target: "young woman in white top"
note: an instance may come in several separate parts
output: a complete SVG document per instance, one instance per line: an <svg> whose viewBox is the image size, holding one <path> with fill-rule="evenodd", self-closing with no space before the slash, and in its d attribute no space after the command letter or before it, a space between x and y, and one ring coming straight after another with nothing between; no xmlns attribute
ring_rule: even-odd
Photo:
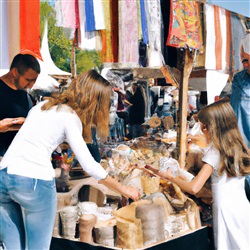
<svg viewBox="0 0 250 250"><path fill-rule="evenodd" d="M55 184L55 173L50 160L51 155L58 145L67 141L83 169L90 175L109 188L122 194L122 195L135 201L139 199L140 195L139 191L132 187L122 185L107 174L100 164L95 161L91 155L86 145L86 142L91 142L91 127L95 127L100 137L104 137L108 135L108 125L111 89L111 84L94 70L91 70L86 73L81 74L77 79L72 82L68 89L61 94L55 94L46 100L39 103L30 111L26 120L7 151L0 164L0 237L7 249L49 249L50 245L56 212L57 198Z"/></svg>
<svg viewBox="0 0 250 250"><path fill-rule="evenodd" d="M215 249L228 250L232 250L239 249L243 250L250 249L250 204L247 199L244 187L244 176L250 173L250 154L249 150L245 144L239 131L235 114L230 104L227 100L221 100L205 107L198 113L198 118L203 132L206 137L208 147L204 149L204 154L202 159L204 163L203 167L195 178L189 182L180 177L174 177L169 173L158 172L162 177L178 185L182 190L195 195L203 186L211 175L213 199L213 227L214 233ZM154 171L158 170L150 168Z"/></svg>

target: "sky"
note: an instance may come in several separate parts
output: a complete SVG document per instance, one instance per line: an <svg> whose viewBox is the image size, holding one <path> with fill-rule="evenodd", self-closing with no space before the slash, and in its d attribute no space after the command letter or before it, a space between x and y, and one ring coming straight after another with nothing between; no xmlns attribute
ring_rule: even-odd
<svg viewBox="0 0 250 250"><path fill-rule="evenodd" d="M208 0L207 2L221 7L233 12L240 14L247 17L250 17L250 0Z"/></svg>

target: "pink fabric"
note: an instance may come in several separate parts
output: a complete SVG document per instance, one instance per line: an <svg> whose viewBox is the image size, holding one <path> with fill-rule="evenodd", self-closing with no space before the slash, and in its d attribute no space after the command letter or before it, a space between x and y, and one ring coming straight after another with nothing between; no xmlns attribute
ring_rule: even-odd
<svg viewBox="0 0 250 250"><path fill-rule="evenodd" d="M61 6L62 12L63 24L62 22L63 27L75 29L76 27L76 22L75 5L75 0L62 0L61 2Z"/></svg>
<svg viewBox="0 0 250 250"><path fill-rule="evenodd" d="M137 1L135 0L122 0L124 1L119 1L119 15L120 13L119 20L119 62L122 63L130 63L132 67L132 65L138 65L138 58L139 60L138 51L138 31L137 8Z"/></svg>

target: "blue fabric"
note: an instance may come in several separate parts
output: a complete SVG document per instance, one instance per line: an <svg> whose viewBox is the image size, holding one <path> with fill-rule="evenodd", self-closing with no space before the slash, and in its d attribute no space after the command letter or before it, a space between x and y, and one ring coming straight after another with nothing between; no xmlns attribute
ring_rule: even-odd
<svg viewBox="0 0 250 250"><path fill-rule="evenodd" d="M55 185L55 180L49 181L36 179L15 175L9 175L6 168L0 171L0 237L7 249L20 249L18 250L26 249L31 249L48 250L50 245L56 213L57 205L57 195Z"/></svg>
<svg viewBox="0 0 250 250"><path fill-rule="evenodd" d="M85 30L87 32L94 31L96 30L95 25L95 20L94 11L93 0L86 0L88 1L84 1L85 5L85 13L86 17Z"/></svg>
<svg viewBox="0 0 250 250"><path fill-rule="evenodd" d="M142 31L143 38L143 42L146 44L148 44L149 40L148 42L148 36L147 21L145 9L145 5L144 0L140 0L141 17Z"/></svg>
<svg viewBox="0 0 250 250"><path fill-rule="evenodd" d="M246 69L235 74L232 84L231 104L235 112L238 121L238 125L244 140L248 147L250 148L250 74L248 74Z"/></svg>

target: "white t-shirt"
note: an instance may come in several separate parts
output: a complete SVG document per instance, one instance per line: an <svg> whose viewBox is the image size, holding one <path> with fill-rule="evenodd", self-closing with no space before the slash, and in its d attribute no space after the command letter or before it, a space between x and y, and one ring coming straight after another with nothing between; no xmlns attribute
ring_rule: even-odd
<svg viewBox="0 0 250 250"><path fill-rule="evenodd" d="M103 179L107 176L107 173L99 163L95 161L88 149L86 144L82 137L82 124L76 113L66 105L63 105L59 108L55 107L47 111L42 111L41 107L45 102L44 100L31 109L25 122L17 134L2 160L0 164L0 169L8 168L7 172L10 174L14 174L38 179L51 180L56 175L50 159L53 151L63 142L68 142L77 159L84 170L90 175L98 180Z"/></svg>

